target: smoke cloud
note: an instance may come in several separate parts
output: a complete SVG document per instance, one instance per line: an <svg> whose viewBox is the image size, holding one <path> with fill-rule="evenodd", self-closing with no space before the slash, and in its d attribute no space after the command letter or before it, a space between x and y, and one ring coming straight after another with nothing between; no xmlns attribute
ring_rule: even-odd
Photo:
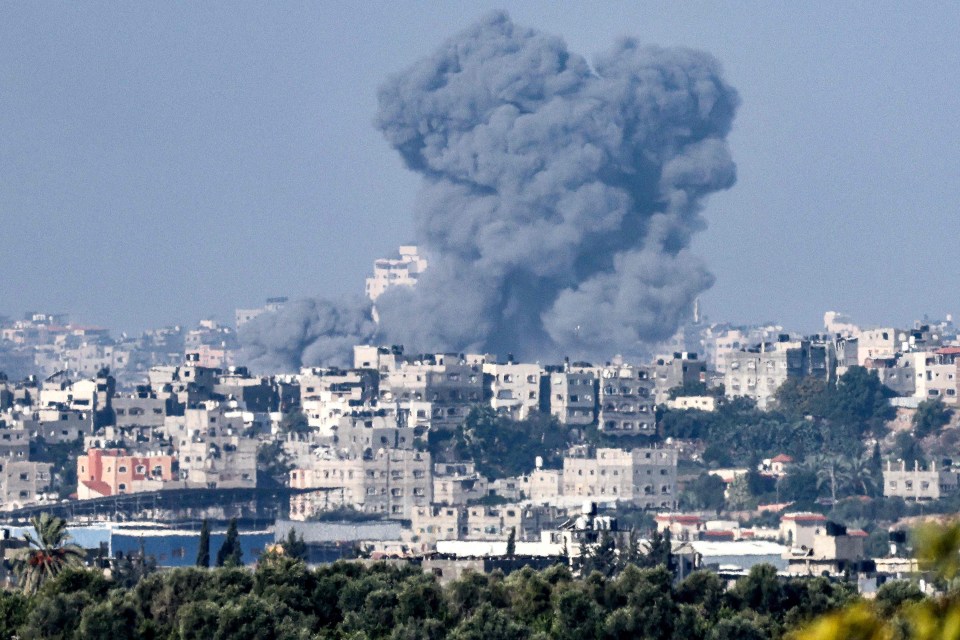
<svg viewBox="0 0 960 640"><path fill-rule="evenodd" d="M394 287L378 299L379 341L424 351L481 351L544 358L564 353L600 355L641 352L644 344L668 338L690 313L695 296L711 286L714 277L688 248L693 234L705 225L700 214L705 196L733 185L736 171L725 141L739 101L736 91L724 82L719 63L709 55L692 50L643 46L628 38L590 64L556 37L514 25L506 14L496 12L442 45L438 51L387 81L380 89L376 125L410 168L424 178L415 213L416 240L431 263L414 288ZM259 342L283 345L282 359L293 363L297 353L325 354L355 326L369 331L367 322L339 322L332 337L309 324L276 320L272 331L297 329L286 338ZM327 304L323 316L343 316Z"/></svg>
<svg viewBox="0 0 960 640"><path fill-rule="evenodd" d="M371 341L377 328L370 315L370 305L361 301L332 301L320 299L303 299L288 303L280 311L261 314L241 327L238 333L242 346L242 362L255 371L272 373L297 371L301 366L352 366L352 346Z"/></svg>

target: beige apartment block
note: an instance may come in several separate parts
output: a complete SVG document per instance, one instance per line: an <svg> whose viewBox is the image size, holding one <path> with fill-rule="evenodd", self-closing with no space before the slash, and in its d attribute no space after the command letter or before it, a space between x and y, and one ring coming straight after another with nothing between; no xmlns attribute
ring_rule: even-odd
<svg viewBox="0 0 960 640"><path fill-rule="evenodd" d="M599 387L600 407L598 420L600 431L612 435L653 435L656 430L656 424L654 398L655 381L652 376L650 368L627 365L603 367L600 373Z"/></svg>
<svg viewBox="0 0 960 640"><path fill-rule="evenodd" d="M409 519L415 507L428 506L433 498L431 459L428 452L394 449L379 449L370 457L357 456L341 457L330 453L329 457L316 459L309 468L290 470L290 487L296 489L318 489L342 491L342 503L369 514L381 514L393 519ZM317 503L303 506L303 510L317 508ZM321 495L320 500L330 502L329 497Z"/></svg>
<svg viewBox="0 0 960 640"><path fill-rule="evenodd" d="M644 508L676 508L677 450L666 448L641 448L630 450L607 448L577 448L564 458L563 477L563 494L565 498L575 497L597 501L626 501Z"/></svg>
<svg viewBox="0 0 960 640"><path fill-rule="evenodd" d="M538 364L513 363L501 364L486 363L482 365L482 372L489 377L491 394L490 402L492 407L498 414L505 415L518 420L523 420L538 412L540 407L540 385L542 370Z"/></svg>
<svg viewBox="0 0 960 640"><path fill-rule="evenodd" d="M549 405L551 414L557 418L561 424L582 426L591 424L595 418L597 375L592 371L563 371L549 373Z"/></svg>

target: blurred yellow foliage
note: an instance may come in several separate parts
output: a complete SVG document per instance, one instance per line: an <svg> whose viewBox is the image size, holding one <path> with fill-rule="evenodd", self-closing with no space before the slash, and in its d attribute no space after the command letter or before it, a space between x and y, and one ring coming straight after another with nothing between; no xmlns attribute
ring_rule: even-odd
<svg viewBox="0 0 960 640"><path fill-rule="evenodd" d="M892 618L882 619L873 603L861 600L841 610L822 617L804 628L789 635L790 640L960 640L960 593L953 581L960 573L960 520L947 524L927 524L916 530L917 555L921 570L932 573L950 585L947 593L918 602L904 603Z"/></svg>

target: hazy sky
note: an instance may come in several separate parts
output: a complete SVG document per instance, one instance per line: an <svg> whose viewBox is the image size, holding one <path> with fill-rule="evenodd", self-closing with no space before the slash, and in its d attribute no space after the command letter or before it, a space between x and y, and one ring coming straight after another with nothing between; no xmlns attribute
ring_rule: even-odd
<svg viewBox="0 0 960 640"><path fill-rule="evenodd" d="M710 198L705 214L710 226L693 242L718 279L701 301L710 318L746 322L775 319L800 329L816 330L826 309L844 309L866 324L908 323L926 312L936 316L959 311L960 261L949 239L956 237L960 175L960 3L704 3L607 1L600 3L391 2L259 3L5 3L0 6L0 314L19 315L26 309L69 311L74 319L131 331L209 316L231 321L234 307L259 305L264 297L360 293L372 262L412 236L411 207L418 182L372 126L378 86L387 75L402 69L489 10L506 7L515 22L563 36L571 49L591 58L625 34L650 44L691 46L716 55L743 100L729 140L740 178L732 190Z"/></svg>

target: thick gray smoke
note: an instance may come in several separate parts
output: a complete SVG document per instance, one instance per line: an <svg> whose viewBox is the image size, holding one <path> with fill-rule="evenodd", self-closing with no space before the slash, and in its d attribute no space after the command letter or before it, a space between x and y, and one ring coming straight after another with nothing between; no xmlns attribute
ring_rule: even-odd
<svg viewBox="0 0 960 640"><path fill-rule="evenodd" d="M580 55L569 52L561 39L512 24L508 16L498 12L447 42L434 54L387 81L380 91L376 125L424 182L416 207L416 239L431 263L414 289L394 287L378 299L379 341L424 351L486 351L544 358L564 353L600 355L640 352L643 344L668 338L690 312L694 298L713 283L712 275L688 249L692 234L705 224L699 214L704 196L733 185L736 172L725 141L739 98L723 80L719 64L710 55L690 50L647 47L625 39L591 65ZM278 342L287 346L283 358L294 362L298 338L304 353L327 334L310 328Z"/></svg>
<svg viewBox="0 0 960 640"><path fill-rule="evenodd" d="M302 366L352 366L352 346L372 340L376 327L371 318L369 304L359 301L341 301L335 302L319 299L303 299L289 303L277 312L262 314L242 326L238 334L244 349L242 362L258 372L289 372L298 370Z"/></svg>

